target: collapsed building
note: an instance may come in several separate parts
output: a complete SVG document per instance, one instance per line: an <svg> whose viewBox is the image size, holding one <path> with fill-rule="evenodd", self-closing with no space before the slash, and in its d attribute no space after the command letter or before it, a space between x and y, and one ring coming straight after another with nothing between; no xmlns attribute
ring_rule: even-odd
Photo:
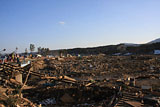
<svg viewBox="0 0 160 107"><path fill-rule="evenodd" d="M0 65L0 80L1 86L0 104L6 105L23 106L58 106L56 107L65 106L78 106L83 107L100 106L104 107L135 106L144 106L155 105L159 104L159 91L160 63L159 56L146 55L144 56L109 56L101 54L102 55L97 55L78 57L49 58L38 58L32 59L31 63L29 63L24 66L20 67L11 63L7 63ZM155 103L149 103L149 101L153 102L154 99ZM156 81L153 83L150 81ZM149 90L151 86L152 90ZM148 94L150 96L148 99Z"/></svg>

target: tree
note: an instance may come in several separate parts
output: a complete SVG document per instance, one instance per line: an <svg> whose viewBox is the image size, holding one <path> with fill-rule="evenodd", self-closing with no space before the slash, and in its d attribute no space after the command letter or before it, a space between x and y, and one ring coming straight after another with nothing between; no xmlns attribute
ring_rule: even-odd
<svg viewBox="0 0 160 107"><path fill-rule="evenodd" d="M48 55L50 51L49 48L43 48L39 47L38 49L38 53L40 53L44 56Z"/></svg>
<svg viewBox="0 0 160 107"><path fill-rule="evenodd" d="M28 52L27 48L26 47L25 52L26 56Z"/></svg>
<svg viewBox="0 0 160 107"><path fill-rule="evenodd" d="M41 52L41 47L39 47L37 48L39 55Z"/></svg>
<svg viewBox="0 0 160 107"><path fill-rule="evenodd" d="M45 54L48 55L50 50L48 49L50 48L45 48Z"/></svg>
<svg viewBox="0 0 160 107"><path fill-rule="evenodd" d="M30 50L32 53L35 49L35 45L34 44L30 44Z"/></svg>

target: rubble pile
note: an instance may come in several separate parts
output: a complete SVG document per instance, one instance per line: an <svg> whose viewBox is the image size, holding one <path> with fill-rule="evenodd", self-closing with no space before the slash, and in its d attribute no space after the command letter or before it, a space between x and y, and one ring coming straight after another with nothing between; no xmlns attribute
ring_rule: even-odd
<svg viewBox="0 0 160 107"><path fill-rule="evenodd" d="M75 106L84 104L95 105L93 106L103 105L104 103L108 104L110 101L110 99L112 96L116 91L115 89L111 89L107 87L89 87L85 88L87 87L68 86L62 87L64 86L57 86L56 84L56 86L44 89L44 87L32 89L30 90L25 90L24 94L25 93L27 93L31 96L26 95L31 98L30 99L34 101L35 100L38 98L39 98L37 102L35 103L41 104L46 106L49 105L70 106L75 105ZM44 103L47 99L48 101L50 99L52 102L52 104ZM40 93L42 94L37 94ZM24 95L25 97L25 94Z"/></svg>
<svg viewBox="0 0 160 107"><path fill-rule="evenodd" d="M149 93L153 95L160 95L159 93L160 85L159 87L160 79L160 56L148 55L116 56L109 56L101 54L102 55L93 55L80 57L76 57L46 58L38 58L31 61L31 63L24 67L17 66L11 63L5 63L0 65L0 86L1 90L0 99L0 104L7 105L8 99L12 99L10 104L17 106L48 106L46 107L53 106L60 107L58 106L89 107L94 106L111 107L115 106L120 101L124 103L132 104L132 102L136 102L136 104L141 104L141 100L143 96ZM121 99L124 93L134 94L136 97L131 101L126 102ZM143 95L139 93L143 91ZM156 81L153 84L152 81ZM15 99L16 101L12 100Z"/></svg>
<svg viewBox="0 0 160 107"><path fill-rule="evenodd" d="M69 58L63 58L65 59L60 61L54 60L50 60L46 63L48 63L46 69L41 71L42 72L44 72L50 76L57 75L65 75L77 77L83 77L88 75L89 76L94 76L94 78L100 76L102 76L102 74L106 76L109 74L112 76L113 76L112 74L116 75L119 77L124 75L122 74L137 75L135 74L139 75L142 73L158 73L160 70L160 60L157 55L156 57L154 56L104 56L100 55L98 56L87 56L80 58L75 57Z"/></svg>

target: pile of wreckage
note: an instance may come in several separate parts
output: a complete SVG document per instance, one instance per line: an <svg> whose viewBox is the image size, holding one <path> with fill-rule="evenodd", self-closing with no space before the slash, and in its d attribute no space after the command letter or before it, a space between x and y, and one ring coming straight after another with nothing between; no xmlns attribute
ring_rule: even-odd
<svg viewBox="0 0 160 107"><path fill-rule="evenodd" d="M57 107L67 106L76 107L90 107L94 106L105 107L117 107L126 105L127 107L134 106L142 106L155 105L159 104L159 96L152 96L155 95L159 95L158 88L160 88L160 85L150 83L151 87L146 85L150 81L159 81L160 73L160 57L156 56L121 56L91 55L93 56L76 57L54 58L38 58L23 66L19 66L7 63L1 64L0 67L0 86L1 90L0 95L0 104L7 106L18 106L39 107L43 106L50 107L54 106ZM154 100L155 102L149 105L148 102ZM147 99L151 97L153 99ZM150 97L147 96L150 95Z"/></svg>
<svg viewBox="0 0 160 107"><path fill-rule="evenodd" d="M0 104L6 106L21 106L27 106L31 107L42 106L51 106L55 105L60 106L69 106L73 105L78 106L84 106L103 105L107 106L113 104L110 99L112 99L113 95L117 93L117 89L108 87L109 86L101 85L97 85L96 86L95 81L89 80L91 81L84 81L82 82L68 76L64 75L48 76L47 74L43 73L39 73L39 71L43 65L40 61L29 64L23 68L18 66L7 63L0 65L0 71L1 75L0 79L1 85L1 90L4 90L1 92L0 99Z"/></svg>

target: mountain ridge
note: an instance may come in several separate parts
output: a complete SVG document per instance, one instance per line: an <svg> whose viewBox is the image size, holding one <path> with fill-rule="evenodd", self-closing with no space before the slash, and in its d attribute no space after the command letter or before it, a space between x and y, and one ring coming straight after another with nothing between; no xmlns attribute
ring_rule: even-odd
<svg viewBox="0 0 160 107"><path fill-rule="evenodd" d="M159 43L160 42L160 38L158 38L156 39L151 41L146 44L148 44Z"/></svg>

